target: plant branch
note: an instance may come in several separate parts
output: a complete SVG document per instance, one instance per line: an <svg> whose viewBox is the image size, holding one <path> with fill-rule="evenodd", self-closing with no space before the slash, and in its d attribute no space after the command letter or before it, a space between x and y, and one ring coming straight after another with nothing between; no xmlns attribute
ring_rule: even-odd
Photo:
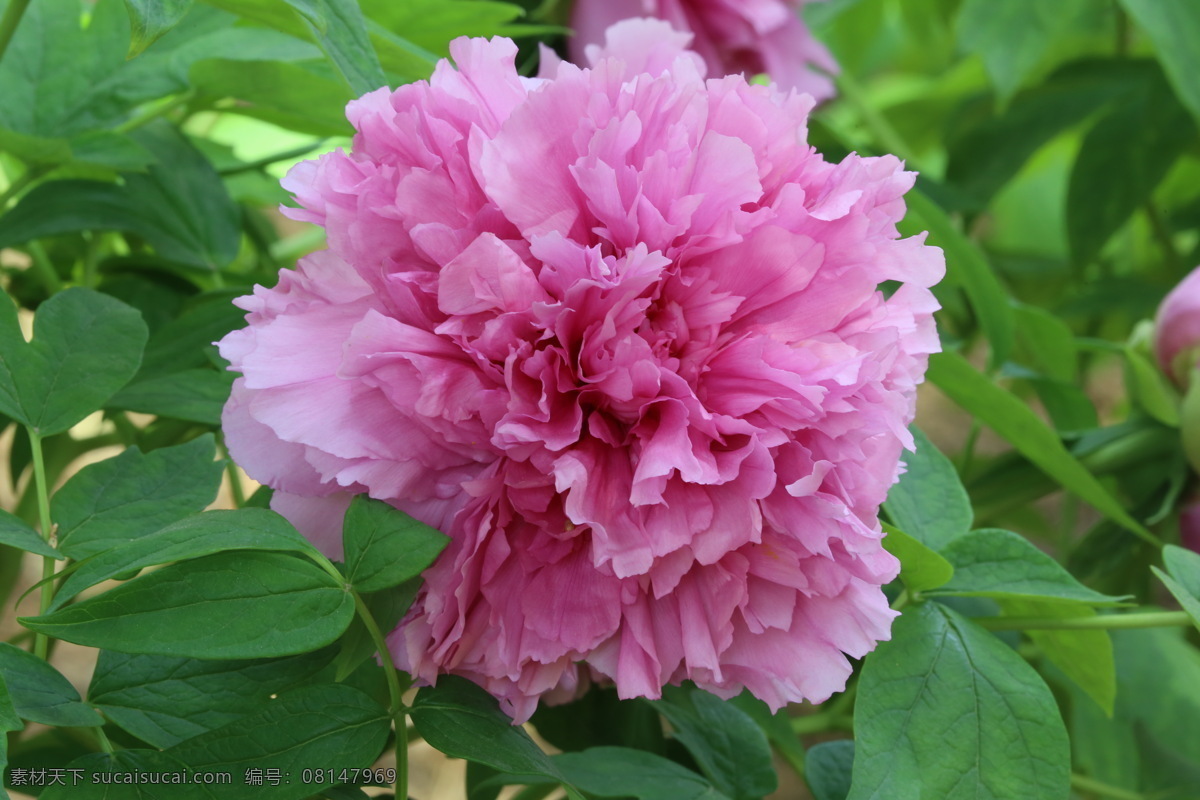
<svg viewBox="0 0 1200 800"><path fill-rule="evenodd" d="M975 623L988 630L1077 630L1099 629L1103 630L1186 626L1193 623L1187 612L1179 611L1103 615L1101 616L1066 618L1036 617L998 617L972 618Z"/></svg>
<svg viewBox="0 0 1200 800"><path fill-rule="evenodd" d="M8 186L0 196L0 211L3 211L8 203L32 183L51 171L52 167L44 164L29 168Z"/></svg>
<svg viewBox="0 0 1200 800"><path fill-rule="evenodd" d="M871 133L876 143L885 152L891 153L903 160L912 169L915 164L915 152L881 112L866 98L862 88L851 76L844 72L837 79L838 87L844 99L855 109L863 123Z"/></svg>
<svg viewBox="0 0 1200 800"><path fill-rule="evenodd" d="M26 428L31 446L41 534L48 545L55 546L55 536L50 514L48 489L41 436L31 428ZM54 593L53 580L56 568L56 559L50 556L43 556L42 580L43 584L40 591L40 614L46 614L52 602ZM34 643L34 654L43 659L47 658L49 646L49 639L44 633L36 633Z"/></svg>
<svg viewBox="0 0 1200 800"><path fill-rule="evenodd" d="M192 100L195 95L194 91L189 90L147 108L141 113L118 125L113 129L118 133L127 133L145 125L155 119L165 115L171 111L186 104Z"/></svg>
<svg viewBox="0 0 1200 800"><path fill-rule="evenodd" d="M41 282L49 294L55 294L64 288L61 279L56 271L50 258L45 249L39 241L34 240L28 243L27 248L32 260L31 270L40 277Z"/></svg>
<svg viewBox="0 0 1200 800"><path fill-rule="evenodd" d="M1152 200L1147 200L1144 209L1154 237L1163 253L1164 260L1168 263L1174 274L1182 274L1186 267L1184 260L1175 247L1171 232L1160 210Z"/></svg>
<svg viewBox="0 0 1200 800"><path fill-rule="evenodd" d="M232 458L226 445L223 433L219 433L217 439L219 450L225 462L225 466L230 486L230 490L235 508L239 509L245 506L246 500L238 468Z"/></svg>
<svg viewBox="0 0 1200 800"><path fill-rule="evenodd" d="M1145 800L1145 795L1117 787L1077 774L1072 774L1070 780L1071 786L1075 789L1115 800Z"/></svg>
<svg viewBox="0 0 1200 800"><path fill-rule="evenodd" d="M308 154L324 146L328 140L324 138L313 142L281 152L272 154L261 158L225 169L219 170L219 174L223 177L227 177L257 170L278 162L295 158Z"/></svg>
<svg viewBox="0 0 1200 800"><path fill-rule="evenodd" d="M801 736L810 734L827 732L832 730L847 731L853 730L853 720L851 716L835 714L828 712L820 712L810 715L793 718L791 724L793 732Z"/></svg>
<svg viewBox="0 0 1200 800"><path fill-rule="evenodd" d="M384 638L373 616L357 591L351 590L357 612L378 652L385 674L390 700L389 712L394 720L397 740L396 747L397 778L395 795L397 798L408 797L408 745L407 714L402 699L402 694L397 671Z"/></svg>

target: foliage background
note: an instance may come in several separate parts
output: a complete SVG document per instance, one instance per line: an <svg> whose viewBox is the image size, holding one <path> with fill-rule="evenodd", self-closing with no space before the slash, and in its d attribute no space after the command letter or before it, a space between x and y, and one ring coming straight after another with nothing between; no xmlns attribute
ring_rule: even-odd
<svg viewBox="0 0 1200 800"><path fill-rule="evenodd" d="M602 695L534 719L541 736L564 750L620 746L648 754L604 751L550 761L501 729L480 746L485 700L454 684L415 703L416 732L436 748L469 758L472 799L512 779L540 792L564 777L591 796L635 793L589 773L611 763L638 776L639 797L762 796L774 787L768 740L786 791L825 799L849 797L948 797L1200 797L1200 654L1184 617L1143 628L1154 608L1112 611L1116 602L1186 609L1200 591L1200 565L1178 548L1177 510L1194 489L1178 435L1184 398L1153 366L1146 324L1164 294L1200 260L1200 6L1190 0L832 0L805 8L806 19L843 65L839 98L814 113L811 142L831 160L846 152L897 153L922 174L904 228L946 249L949 275L938 291L945 354L934 359L917 421L936 446L918 452L885 510L906 572L896 600L909 604L893 643L869 658L853 690L823 706L772 719L750 700L725 705L682 691L657 704L617 704ZM535 71L538 40L561 47L568 3L465 0L97 0L0 0L0 40L15 32L0 61L0 262L17 317L0 319L5 362L25 345L12 332L46 316L44 364L67 364L67 391L46 388L36 365L9 380L21 401L0 408L1 590L7 590L4 638L27 646L17 615L72 614L65 589L178 559L184 571L205 569L229 554L192 548L140 563L122 556L57 584L59 610L22 591L41 578L42 558L28 534L53 516L61 554L85 564L180 523L243 551L237 570L261 559L265 573L304 562L303 547L254 511L231 464L219 465L219 412L231 382L211 344L242 321L229 301L321 245L320 231L283 220L278 179L292 162L347 143L346 100L377 87L424 78L455 35L514 35L522 46L523 70ZM227 757L207 732L244 724L279 691L338 692L349 680L366 715L395 710L359 618L348 634L315 632L290 654L223 642L140 658L273 657L281 683L229 683L225 707L196 705L169 736L121 716L99 676L147 643L110 625L82 643L106 649L105 669L73 668L70 645L56 645L53 660L107 714L109 746L155 764L159 747L194 767ZM66 712L0 713L10 766L122 763L96 735L84 702L61 695ZM226 491L216 504L240 509L237 522L196 513L213 502L224 470ZM89 517L135 500L104 529L80 532ZM334 724L328 757L346 758L357 745ZM58 616L42 629L74 642L77 619ZM381 625L401 613L382 593L371 606ZM257 638L280 619L256 605ZM1069 620L1061 629L1016 624L1031 618ZM261 764L283 747L263 733ZM329 616L348 625L353 611L340 600ZM118 465L78 471L133 447ZM338 639L325 660L304 653ZM123 690L151 686L152 669ZM16 656L5 650L10 695ZM721 728L743 733L724 743L713 738ZM371 735L388 740L386 713ZM60 727L25 729L19 717ZM121 495L106 506L100 483ZM660 713L676 733L663 739ZM1170 592L1152 570L1167 569Z"/></svg>

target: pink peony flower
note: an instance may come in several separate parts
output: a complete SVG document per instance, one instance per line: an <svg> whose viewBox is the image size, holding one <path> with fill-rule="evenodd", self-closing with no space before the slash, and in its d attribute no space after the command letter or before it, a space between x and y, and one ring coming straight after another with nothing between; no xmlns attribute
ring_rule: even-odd
<svg viewBox="0 0 1200 800"><path fill-rule="evenodd" d="M586 63L587 49L601 43L609 26L621 20L634 17L656 17L670 22L676 29L695 34L691 47L704 59L711 74L718 75L744 73L749 77L764 72L782 87L810 93L818 103L834 96L835 88L829 76L839 74L838 65L824 45L815 39L797 14L808 0L576 0L571 23L575 35L569 43L572 59L581 64Z"/></svg>
<svg viewBox="0 0 1200 800"><path fill-rule="evenodd" d="M1200 267L1197 267L1167 295L1158 310L1155 322L1155 352L1162 370L1180 385L1187 385L1189 372L1200 363Z"/></svg>
<svg viewBox="0 0 1200 800"><path fill-rule="evenodd" d="M662 685L690 680L726 698L747 688L774 707L805 698L818 701L843 688L851 663L888 636L893 613L879 587L897 576L898 563L882 548L877 509L893 481L929 353L938 349L930 287L945 271L940 251L896 233L913 176L893 156L828 163L804 142L811 98L731 77L704 82L703 64L665 22L638 20L617 24L587 70L564 62L542 80L518 77L510 40L457 39L429 82L370 93L347 108L357 132L351 153L335 152L297 166L284 182L304 207L289 214L326 227L329 247L240 302L250 324L219 343L239 376L224 420L232 454L253 477L276 488L274 505L333 557L339 557L338 517L352 493L367 492L448 533L453 542L431 568L412 610L388 638L399 666L429 684L444 672L465 676L494 693L517 721L529 718L541 696L568 697L594 677L613 681L622 697L659 697ZM876 288L887 280L900 283L888 299Z"/></svg>

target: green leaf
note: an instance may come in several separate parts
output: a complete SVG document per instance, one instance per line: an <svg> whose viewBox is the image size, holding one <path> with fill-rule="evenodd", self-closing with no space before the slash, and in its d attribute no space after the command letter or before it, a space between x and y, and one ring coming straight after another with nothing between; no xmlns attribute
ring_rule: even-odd
<svg viewBox="0 0 1200 800"><path fill-rule="evenodd" d="M266 706L220 728L190 739L164 751L197 771L232 772L235 784L222 788L222 797L284 800L305 798L337 783L333 780L305 783L300 780L304 770L317 770L323 776L335 775L337 770L369 767L379 755L387 739L391 721L388 711L362 692L349 686L334 684L298 688L281 694ZM247 769L276 769L291 779L278 785L245 785Z"/></svg>
<svg viewBox="0 0 1200 800"><path fill-rule="evenodd" d="M576 699L561 705L540 704L531 718L531 722L543 740L561 751L580 751L599 746L625 746L662 755L666 750L661 716L649 705L633 699L621 701L614 688L594 687Z"/></svg>
<svg viewBox="0 0 1200 800"><path fill-rule="evenodd" d="M88 691L89 700L110 720L132 734L158 748L170 747L200 734L222 727L267 704L278 694L310 682L327 667L334 652L331 647L319 651L271 660L200 660L154 655L129 655L106 650L101 651Z"/></svg>
<svg viewBox="0 0 1200 800"><path fill-rule="evenodd" d="M1047 377L1064 382L1074 382L1078 376L1078 354L1074 336L1069 326L1057 316L1035 306L1017 302L1014 307L1014 318L1017 324L1018 340L1021 347L1021 355L1026 357L1028 365Z"/></svg>
<svg viewBox="0 0 1200 800"><path fill-rule="evenodd" d="M370 592L395 586L418 576L429 566L449 542L449 538L432 527L423 524L384 502L361 495L354 497L344 517L343 538L345 553L345 575L359 592Z"/></svg>
<svg viewBox="0 0 1200 800"><path fill-rule="evenodd" d="M1014 343L1015 325L1007 294L980 249L957 229L943 210L919 190L913 189L904 196L909 216L915 217L908 225L930 231L927 243L945 249L947 268L947 281L961 286L969 299L973 311L991 347L990 362L995 367L1006 361Z"/></svg>
<svg viewBox="0 0 1200 800"><path fill-rule="evenodd" d="M352 97L342 82L308 63L303 64L269 61L208 60L197 63L189 72L190 81L199 89L214 96L236 98L245 102L228 110L260 119L294 131L321 136L345 136L353 131L345 116L345 105Z"/></svg>
<svg viewBox="0 0 1200 800"><path fill-rule="evenodd" d="M45 542L39 534L22 520L6 511L0 508L0 544L7 545L28 552L61 560L65 558L63 554Z"/></svg>
<svg viewBox="0 0 1200 800"><path fill-rule="evenodd" d="M464 758L507 773L545 776L559 781L562 777L552 762L523 729L512 724L512 720L499 709L497 701L481 688L461 677L448 675L440 677L436 686L420 689L412 705L411 716L418 732L432 747L454 758Z"/></svg>
<svg viewBox="0 0 1200 800"><path fill-rule="evenodd" d="M1126 360L1126 382L1131 400L1151 417L1171 427L1179 427L1181 422L1180 415L1181 397L1169 380L1151 359L1148 352L1127 343L1123 350Z"/></svg>
<svg viewBox="0 0 1200 800"><path fill-rule="evenodd" d="M1134 762L1139 763L1140 785L1132 788L1145 790L1148 796L1188 800L1194 795L1200 764L1200 734L1195 723L1200 716L1200 701L1195 688L1200 682L1200 655L1195 646L1188 643L1184 628L1117 630L1112 633L1116 657L1119 691L1113 723L1119 733L1132 732L1132 736L1122 736L1118 746L1134 744ZM1099 778L1107 780L1110 765L1092 761L1086 767ZM1117 784L1121 775L1110 776Z"/></svg>
<svg viewBox="0 0 1200 800"><path fill-rule="evenodd" d="M1194 44L1200 40L1200 7L1190 0L1120 0L1122 6L1145 31L1155 46L1158 58L1162 64L1178 97L1190 110L1195 117L1200 118L1200 54Z"/></svg>
<svg viewBox="0 0 1200 800"><path fill-rule="evenodd" d="M1173 545L1167 545L1162 552L1164 564L1169 574L1194 598L1200 598L1200 555L1191 550Z"/></svg>
<svg viewBox="0 0 1200 800"><path fill-rule="evenodd" d="M212 435L205 435L184 444L156 450L145 455L134 446L117 456L81 469L52 498L52 517L58 525L58 536L61 550L74 559L82 559L147 535L203 509L215 499L222 476L222 465L214 460L215 442Z"/></svg>
<svg viewBox="0 0 1200 800"><path fill-rule="evenodd" d="M1005 103L1041 62L1047 49L1062 35L1069 32L1089 5L1089 0L1060 0L1052 5L1036 0L965 0L959 12L956 25L958 38L967 52L980 54L1001 102Z"/></svg>
<svg viewBox="0 0 1200 800"><path fill-rule="evenodd" d="M911 592L921 592L939 587L951 580L955 569L943 556L901 530L885 525L886 536L883 541L884 547L901 561L900 578Z"/></svg>
<svg viewBox="0 0 1200 800"><path fill-rule="evenodd" d="M220 425L223 408L229 397L235 375L229 372L222 372L211 369L197 368L144 379L137 378L113 396L106 404L107 408L126 410L209 425L215 427Z"/></svg>
<svg viewBox="0 0 1200 800"><path fill-rule="evenodd" d="M761 728L776 751L792 766L799 771L803 766L805 758L805 750L801 740L791 723L792 718L784 707L773 713L765 702L753 696L748 691L744 691L728 701L747 714Z"/></svg>
<svg viewBox="0 0 1200 800"><path fill-rule="evenodd" d="M386 85L387 81L370 40L363 15L356 0L284 0L298 12L308 25L314 37L345 79L355 95L361 95Z"/></svg>
<svg viewBox="0 0 1200 800"><path fill-rule="evenodd" d="M961 355L951 352L942 352L931 357L927 378L959 405L1001 434L1014 448L1050 476L1115 522L1148 541L1156 541L1155 537L1129 514L1092 474L1067 451L1056 434L1020 399L991 381L968 363Z"/></svg>
<svg viewBox="0 0 1200 800"><path fill-rule="evenodd" d="M1043 654L1088 695L1107 715L1112 716L1117 689L1112 641L1106 630L1026 630L1025 634L1036 644ZM1003 598L998 601L1004 614L1019 617L1070 618L1096 616L1096 610L1080 602L1056 600L1052 601Z"/></svg>
<svg viewBox="0 0 1200 800"><path fill-rule="evenodd" d="M81 562L57 590L50 611L56 610L87 588L125 573L134 572L149 566L205 556L227 551L246 550L289 552L307 555L316 552L313 546L305 539L279 514L265 509L246 508L238 510L213 510L190 516L157 531L130 541L119 547L111 547Z"/></svg>
<svg viewBox="0 0 1200 800"><path fill-rule="evenodd" d="M126 8L130 16L132 36L127 57L132 58L138 55L154 42L177 24L192 6L192 0L125 0Z"/></svg>
<svg viewBox="0 0 1200 800"><path fill-rule="evenodd" d="M156 161L146 172L126 172L123 185L84 180L50 181L37 186L22 198L18 204L0 218L0 247L8 247L41 238L89 230L119 230L142 236L162 257L193 267L212 270L226 266L236 256L240 243L240 212L212 165L171 124L150 124L131 135Z"/></svg>
<svg viewBox="0 0 1200 800"><path fill-rule="evenodd" d="M1163 551L1163 560L1167 570L1167 574L1152 565L1151 569L1191 618L1195 626L1200 630L1200 554L1174 545L1167 545Z"/></svg>
<svg viewBox="0 0 1200 800"><path fill-rule="evenodd" d="M1161 74L1153 74L1140 92L1132 94L1110 108L1085 135L1071 173L1067 201L1066 226L1073 262L1081 267L1095 260L1110 237L1146 202L1172 165L1196 137L1196 124L1186 109L1178 102Z"/></svg>
<svg viewBox="0 0 1200 800"><path fill-rule="evenodd" d="M122 68L129 39L128 21L117 0L99 0L92 10L90 24L84 30L82 10L77 0L38 0L27 8L0 63L0 95L6 99L0 106L0 128L29 137L60 140L85 131L111 127L126 114L132 104L112 92L111 81Z"/></svg>
<svg viewBox="0 0 1200 800"><path fill-rule="evenodd" d="M387 30L402 32L405 38L414 45L440 55L448 55L447 43L460 36L513 36L511 23L522 15L523 10L518 4L502 2L481 2L477 0L407 0L403 3L396 3L389 0L362 0L362 7L366 16Z"/></svg>
<svg viewBox="0 0 1200 800"><path fill-rule="evenodd" d="M1052 694L1034 670L1009 647L941 604L927 603L908 609L894 624L891 641L882 643L864 662L855 709L855 750L850 800L932 798L941 800L1035 798L1066 798L1069 791L1070 759L1067 735Z"/></svg>
<svg viewBox="0 0 1200 800"><path fill-rule="evenodd" d="M178 759L160 751L140 749L123 749L110 753L93 753L71 761L67 766L68 781L48 787L40 796L41 800L158 800L167 796L172 800L215 800L218 796L225 797L226 786L209 786L190 777L178 783L171 783L168 791L160 785L167 782L167 777L186 774L191 777L196 772ZM120 783L106 781L96 777L97 773L123 773L122 782L131 773L153 774L161 782L156 784Z"/></svg>
<svg viewBox="0 0 1200 800"><path fill-rule="evenodd" d="M1000 189L1021 170L1035 152L1054 137L1084 120L1106 104L1133 90L1140 82L1142 64L1095 59L1076 62L1063 67L1039 85L1020 93L1001 115L984 118L951 143L947 179L974 201L974 207L983 208ZM979 153L987 153L987 158L980 158Z"/></svg>
<svg viewBox="0 0 1200 800"><path fill-rule="evenodd" d="M1048 378L1033 376L1027 378L1050 417L1056 431L1063 435L1077 435L1096 428L1099 424L1095 408L1087 394L1076 384Z"/></svg>
<svg viewBox="0 0 1200 800"><path fill-rule="evenodd" d="M607 797L630 797L639 800L719 800L726 797L701 776L661 756L625 747L596 747L577 753L568 753L555 756L553 762L570 782L590 796Z"/></svg>
<svg viewBox="0 0 1200 800"><path fill-rule="evenodd" d="M814 800L846 800L850 790L854 756L854 743L851 739L818 743L807 750L804 777L812 792Z"/></svg>
<svg viewBox="0 0 1200 800"><path fill-rule="evenodd" d="M129 135L110 130L98 130L75 135L66 141L71 151L69 157L63 160L74 163L101 166L117 170L141 172L154 163L155 159L152 153Z"/></svg>
<svg viewBox="0 0 1200 800"><path fill-rule="evenodd" d="M17 713L12 701L11 695L4 680L0 674L0 732L22 730L23 723ZM7 737L0 736L0 747L4 746Z"/></svg>
<svg viewBox="0 0 1200 800"><path fill-rule="evenodd" d="M205 348L224 337L229 332L245 325L245 311L233 305L232 300L244 292L240 289L207 292L191 299L182 313L151 335L146 347L142 368L129 388L145 380L195 368L211 368L205 353Z"/></svg>
<svg viewBox="0 0 1200 800"><path fill-rule="evenodd" d="M54 667L31 653L7 643L0 643L0 673L7 688L8 698L18 717L47 725L69 727L89 727L103 725L103 720L97 712L82 701L77 691Z"/></svg>
<svg viewBox="0 0 1200 800"><path fill-rule="evenodd" d="M218 659L278 657L308 651L330 643L346 629L354 613L354 601L341 583L311 563L286 554L252 552L223 553L164 567L52 614L21 620L28 628L75 643L127 652Z"/></svg>
<svg viewBox="0 0 1200 800"><path fill-rule="evenodd" d="M1080 583L1056 561L1019 534L999 529L978 529L951 543L940 551L954 567L953 578L947 583L927 593L931 595L980 596L999 598L1014 598L1066 600L1102 607L1121 605L1122 599L1096 592Z"/></svg>
<svg viewBox="0 0 1200 800"><path fill-rule="evenodd" d="M763 797L777 789L777 777L772 764L770 747L764 733L747 714L731 704L701 690L667 689L663 699L651 703L671 723L674 737L687 748L704 774L720 792L734 800L746 800Z"/></svg>
<svg viewBox="0 0 1200 800"><path fill-rule="evenodd" d="M139 222L137 230L163 257L194 266L215 270L224 267L236 257L241 241L241 212L229 195L222 180L211 164L176 128L164 122L145 126L132 135L155 156L157 164L145 173L131 173L125 176L126 197Z"/></svg>
<svg viewBox="0 0 1200 800"><path fill-rule="evenodd" d="M65 431L94 411L131 378L138 368L148 333L139 313L111 297L87 289L73 288L58 293L38 307L31 342L27 343L22 335L13 304L8 298L0 299L0 411L45 436Z"/></svg>
<svg viewBox="0 0 1200 800"><path fill-rule="evenodd" d="M8 738L7 733L11 731L19 731L23 729L23 723L17 715L12 703L2 672L0 672L0 776L8 773ZM0 800L9 800L9 796L4 789L4 781L0 781Z"/></svg>
<svg viewBox="0 0 1200 800"><path fill-rule="evenodd" d="M916 452L904 452L900 458L906 469L888 494L884 507L893 522L911 536L935 550L970 530L974 518L970 501L955 468L948 458L938 450L918 428L913 425L910 429L915 442Z"/></svg>
<svg viewBox="0 0 1200 800"><path fill-rule="evenodd" d="M133 91L158 96L184 92L192 87L188 79L190 69L199 62L209 59L226 59L245 62L323 60L323 55L319 47L305 40L304 24L280 1L280 9L294 25L293 35L255 26L238 25L237 13L228 13L206 5L195 5L179 25L166 34L155 46L128 64L122 72L122 91ZM240 5L251 0L233 0Z"/></svg>

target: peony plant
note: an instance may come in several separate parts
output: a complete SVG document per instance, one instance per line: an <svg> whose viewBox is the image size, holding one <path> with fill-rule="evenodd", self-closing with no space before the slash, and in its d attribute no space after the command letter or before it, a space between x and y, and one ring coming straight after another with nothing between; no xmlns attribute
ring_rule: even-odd
<svg viewBox="0 0 1200 800"><path fill-rule="evenodd" d="M329 800L536 797L743 800L762 798L1191 798L1197 785L1200 557L1193 546L1195 478L1185 456L1192 426L1189 277L1150 323L1165 279L1197 261L1200 198L1193 180L1200 88L1184 32L1200 26L1200 8L1164 0L1064 1L1049 11L988 0L827 2L798 20L798 2L611 3L613 29L572 42L565 22L597 14L587 3L484 0L0 0L0 602L0 799ZM829 104L807 79L817 40L843 65L845 97Z"/></svg>
<svg viewBox="0 0 1200 800"><path fill-rule="evenodd" d="M544 694L568 700L594 680L614 683L620 697L660 697L662 686L687 681L727 698L747 688L774 709L805 699L820 702L844 687L851 665L887 637L893 615L880 587L897 576L898 563L882 546L876 513L896 474L928 354L937 350L930 286L944 273L941 252L895 232L912 179L895 158L849 158L831 165L804 142L810 99L731 77L709 83L687 40L663 21L631 20L614 25L586 68L550 63L536 81L520 80L512 42L458 39L430 81L368 94L347 109L357 131L352 149L296 166L284 182L303 206L289 215L325 226L331 249L309 256L270 289L239 301L250 324L223 339L221 352L240 374L223 419L231 454L253 477L277 490L271 504L334 558L341 558L340 517L353 494L367 493L450 535L451 545L430 571L412 609L389 639L396 663L426 684L455 673L486 687L518 722L527 720ZM876 287L887 280L902 285L886 300Z"/></svg>

